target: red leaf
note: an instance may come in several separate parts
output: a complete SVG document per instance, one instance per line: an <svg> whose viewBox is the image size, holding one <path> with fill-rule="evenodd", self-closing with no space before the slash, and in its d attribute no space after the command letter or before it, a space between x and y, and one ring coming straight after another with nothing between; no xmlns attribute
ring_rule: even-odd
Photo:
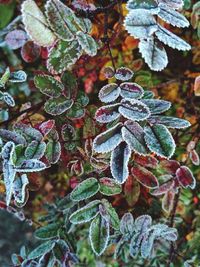
<svg viewBox="0 0 200 267"><path fill-rule="evenodd" d="M124 188L124 192L126 200L129 206L134 206L136 202L137 202L140 195L140 185L137 181L137 180L132 177L134 176L129 176L126 182L125 183Z"/></svg>
<svg viewBox="0 0 200 267"><path fill-rule="evenodd" d="M167 182L163 183L160 187L156 189L152 192L151 193L151 194L156 196L164 194L168 191L173 188L175 183L174 184L174 180L170 180Z"/></svg>
<svg viewBox="0 0 200 267"><path fill-rule="evenodd" d="M145 156L137 154L135 154L135 156L134 161L139 164L145 167L154 168L156 168L158 164L158 160L152 156Z"/></svg>
<svg viewBox="0 0 200 267"><path fill-rule="evenodd" d="M146 187L153 189L153 188L157 188L159 184L157 178L149 171L145 168L138 165L139 166L134 166L131 170L132 175L141 183Z"/></svg>
<svg viewBox="0 0 200 267"><path fill-rule="evenodd" d="M175 192L171 190L167 192L164 196L162 200L162 206L163 210L167 211L165 212L170 212L172 210L174 198L175 196Z"/></svg>
<svg viewBox="0 0 200 267"><path fill-rule="evenodd" d="M46 136L53 128L55 124L55 120L49 120L45 122L44 122L38 126L40 127L38 128L43 135L44 136Z"/></svg>
<svg viewBox="0 0 200 267"><path fill-rule="evenodd" d="M180 165L179 162L178 162L174 160L161 160L160 164L162 168L163 168L170 174L175 174L177 169L181 166Z"/></svg>
<svg viewBox="0 0 200 267"><path fill-rule="evenodd" d="M41 51L41 47L37 45L33 42L31 41L27 41L29 42L26 42L23 46L21 50L21 55L23 59L26 63L30 63L34 62L39 58Z"/></svg>
<svg viewBox="0 0 200 267"><path fill-rule="evenodd" d="M196 180L193 175L189 168L185 166L181 166L176 172L176 176L179 183L183 188L186 188L191 187L189 188L194 189L196 185Z"/></svg>
<svg viewBox="0 0 200 267"><path fill-rule="evenodd" d="M191 152L190 150L189 156L191 160L194 165L199 166L200 165L200 161L199 156L196 151L197 150L192 150Z"/></svg>

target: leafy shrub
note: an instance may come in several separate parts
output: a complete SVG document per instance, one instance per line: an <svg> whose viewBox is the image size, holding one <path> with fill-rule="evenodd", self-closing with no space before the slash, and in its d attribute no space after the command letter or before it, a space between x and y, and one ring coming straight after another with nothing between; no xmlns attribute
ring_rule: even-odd
<svg viewBox="0 0 200 267"><path fill-rule="evenodd" d="M67 266L106 266L110 267L129 266L199 266L199 197L198 186L199 174L199 105L197 99L199 95L199 71L196 67L199 63L199 3L179 0L138 1L68 1L54 0L42 1L26 0L22 2L12 0L0 1L0 135L1 171L0 190L1 194L0 209L11 214L24 224L30 226L37 241L33 248L16 248L19 252L12 254L12 266L46 266L50 267ZM165 50L164 44L172 48ZM181 54L173 50L185 51Z"/></svg>

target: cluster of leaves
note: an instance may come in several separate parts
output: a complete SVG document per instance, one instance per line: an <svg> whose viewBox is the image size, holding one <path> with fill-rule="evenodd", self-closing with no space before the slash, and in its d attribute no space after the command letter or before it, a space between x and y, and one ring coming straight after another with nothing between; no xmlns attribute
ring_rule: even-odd
<svg viewBox="0 0 200 267"><path fill-rule="evenodd" d="M112 123L111 127L107 130L99 135L94 139L93 146L94 151L102 153L112 152L111 157L110 166L112 175L118 183L124 183L129 176L128 164L131 157L131 151L145 156L153 152L157 155L166 158L170 158L173 154L175 150L175 142L168 128L175 128L179 129L188 127L191 124L187 121L182 119L160 115L161 114L169 109L171 105L171 102L158 99L153 99L154 95L149 91L144 91L142 87L135 83L126 81L131 79L133 75L132 71L127 68L120 68L116 70L116 74L110 67L107 71L110 79L115 76L117 83L110 83L101 88L99 95L100 100L106 103L114 102L116 100L120 97L123 99L119 102L99 108L96 113L96 120L101 123ZM153 180L152 184L156 185Z"/></svg>
<svg viewBox="0 0 200 267"><path fill-rule="evenodd" d="M33 0L25 0L22 5L22 17L26 32L27 32L30 37L37 45L45 47L52 47L49 50L47 65L48 69L51 73L60 73L74 65L84 52L91 56L96 56L98 46L94 39L89 35L92 25L90 19L79 18L75 15L74 11L65 5L59 0L47 1L45 8L45 16Z"/></svg>
<svg viewBox="0 0 200 267"><path fill-rule="evenodd" d="M88 104L89 100L87 96L83 92L79 91L77 94L77 83L75 78L71 72L65 72L62 76L60 81L49 75L39 75L35 76L34 81L36 87L45 95L51 98L46 102L44 106L44 110L49 114L56 116L56 115L60 115L65 112L66 116L73 119L77 119L83 116L85 112L84 107Z"/></svg>
<svg viewBox="0 0 200 267"><path fill-rule="evenodd" d="M146 1L144 2L140 1L128 0L127 7L130 13L126 16L125 23L125 27L129 34L136 38L140 39L139 45L139 49L145 61L152 70L158 71L162 70L167 66L168 60L167 54L161 42L175 49L186 51L191 49L190 45L162 26L161 23L158 23L158 18L167 23L177 27L189 27L189 22L183 15L175 10L179 9L183 7L183 1L161 1L163 0L155 1Z"/></svg>
<svg viewBox="0 0 200 267"><path fill-rule="evenodd" d="M6 202L8 206L13 195L17 206L21 206L25 205L28 199L28 189L29 181L28 177L26 173L42 171L59 160L61 151L61 146L58 140L58 134L55 129L53 129L55 123L52 119L39 125L38 126L38 130L26 124L20 123L15 124L12 131L4 129L0 129L1 145L2 173L3 171L4 182L6 189ZM45 137L46 143L44 140ZM43 161L41 160L43 157ZM43 162L44 160L46 164ZM31 190L31 184L30 187Z"/></svg>
<svg viewBox="0 0 200 267"><path fill-rule="evenodd" d="M0 80L0 88L6 89L5 88L7 85L7 83L20 83L26 81L27 77L26 73L24 71L10 72L10 70L8 67L2 76ZM8 106L13 107L15 106L15 101L13 97L7 92L0 91L0 100L6 103Z"/></svg>

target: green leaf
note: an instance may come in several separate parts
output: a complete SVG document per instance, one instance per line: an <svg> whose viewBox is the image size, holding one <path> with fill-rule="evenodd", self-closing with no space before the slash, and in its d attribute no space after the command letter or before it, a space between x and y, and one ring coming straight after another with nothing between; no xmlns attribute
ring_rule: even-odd
<svg viewBox="0 0 200 267"><path fill-rule="evenodd" d="M60 228L60 224L58 223L53 223L49 224L45 226L41 227L35 231L35 236L40 239L50 239L54 238L58 235L58 231Z"/></svg>
<svg viewBox="0 0 200 267"><path fill-rule="evenodd" d="M10 73L11 75L9 67L7 67L0 80L0 87L5 87L5 86L8 81L10 77Z"/></svg>
<svg viewBox="0 0 200 267"><path fill-rule="evenodd" d="M71 67L80 57L82 53L82 50L80 46L76 40L75 40L71 42L62 41L62 40L58 42L56 46L51 49L47 63L48 70L52 73L56 73L55 74L63 72Z"/></svg>
<svg viewBox="0 0 200 267"><path fill-rule="evenodd" d="M87 222L91 220L95 217L96 217L99 212L99 204L102 202L99 200L94 200L85 206L76 211L71 215L69 219L70 219L71 223L75 224L79 224Z"/></svg>
<svg viewBox="0 0 200 267"><path fill-rule="evenodd" d="M100 184L100 192L105 195L110 196L118 194L120 194L122 190L121 185L115 182L115 180L107 177L104 177L99 180Z"/></svg>
<svg viewBox="0 0 200 267"><path fill-rule="evenodd" d="M46 149L46 143L44 142L39 142L34 140L34 141L31 142L27 147L25 151L25 155L26 159L39 159L43 156Z"/></svg>
<svg viewBox="0 0 200 267"><path fill-rule="evenodd" d="M36 87L44 94L51 97L55 97L55 98L60 96L62 91L64 90L64 87L62 83L57 80L53 77L48 75L38 75L34 77L34 82Z"/></svg>
<svg viewBox="0 0 200 267"><path fill-rule="evenodd" d="M41 46L47 47L52 45L55 41L56 37L52 31L50 29L47 21L44 15L33 0L27 0L22 3L22 19L25 26L25 29L28 34L35 43Z"/></svg>
<svg viewBox="0 0 200 267"><path fill-rule="evenodd" d="M78 33L77 31L76 37L77 35L77 39L80 45L85 52L87 54L91 56L95 56L97 53L97 45L95 41L91 36L80 31Z"/></svg>
<svg viewBox="0 0 200 267"><path fill-rule="evenodd" d="M105 199L102 200L102 204L103 204L106 211L109 217L110 226L116 230L118 230L120 226L120 222L119 217L117 213L110 203Z"/></svg>
<svg viewBox="0 0 200 267"><path fill-rule="evenodd" d="M151 151L156 153L158 155L166 158L170 158L173 154L175 150L175 143L171 134L167 128L163 125L157 124L158 125L154 125L151 127L147 126L144 128L145 136L145 140L148 147Z"/></svg>
<svg viewBox="0 0 200 267"><path fill-rule="evenodd" d="M73 104L73 100L64 98L63 96L60 97L55 99L53 98L50 99L45 103L44 108L47 113L53 115L53 116L60 115L69 109L70 109Z"/></svg>
<svg viewBox="0 0 200 267"><path fill-rule="evenodd" d="M51 164L53 164L57 163L60 157L61 153L61 146L60 142L54 141L55 140L50 140L47 144L45 154L46 157Z"/></svg>
<svg viewBox="0 0 200 267"><path fill-rule="evenodd" d="M38 258L43 255L47 253L52 250L55 244L56 243L52 241L48 241L44 243L43 243L35 249L28 255L28 259L33 259Z"/></svg>
<svg viewBox="0 0 200 267"><path fill-rule="evenodd" d="M104 252L108 245L109 237L109 223L100 215L98 215L92 222L90 226L89 235L90 240L92 249L97 256L99 256Z"/></svg>
<svg viewBox="0 0 200 267"><path fill-rule="evenodd" d="M166 116L162 116L156 115L154 116L150 116L148 119L149 123L152 124L162 124L166 126L168 128L173 128L180 129L189 127L191 125L189 121L182 119L174 117Z"/></svg>
<svg viewBox="0 0 200 267"><path fill-rule="evenodd" d="M99 187L100 187L98 182L96 178L89 178L77 185L71 193L70 196L73 201L80 201L89 198L93 196L99 191Z"/></svg>
<svg viewBox="0 0 200 267"><path fill-rule="evenodd" d="M74 12L60 1L58 0L48 0L45 6L46 11L45 13L47 17L49 24L57 36L61 39L65 41L71 41L75 38L75 34L73 26L71 22L72 22L75 15Z"/></svg>

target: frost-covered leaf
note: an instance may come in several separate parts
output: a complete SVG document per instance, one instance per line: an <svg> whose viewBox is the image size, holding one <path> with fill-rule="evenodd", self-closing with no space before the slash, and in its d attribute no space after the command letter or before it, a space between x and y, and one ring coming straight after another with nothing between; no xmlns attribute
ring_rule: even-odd
<svg viewBox="0 0 200 267"><path fill-rule="evenodd" d="M104 177L99 180L100 186L100 192L105 195L110 196L118 194L120 194L122 190L121 186L117 183L116 184L115 180L107 177Z"/></svg>
<svg viewBox="0 0 200 267"><path fill-rule="evenodd" d="M127 3L127 9L131 11L135 9L145 9L149 11L156 9L158 5L156 1L152 0L145 1L139 0L129 0Z"/></svg>
<svg viewBox="0 0 200 267"><path fill-rule="evenodd" d="M47 62L47 65L48 69L51 73L55 73L55 74L63 72L71 67L80 57L82 53L82 49L76 39L70 42L62 41L61 40L50 50L49 55Z"/></svg>
<svg viewBox="0 0 200 267"><path fill-rule="evenodd" d="M95 201L91 201L90 203L83 207L79 209L72 214L71 215L69 219L71 223L75 224L79 224L87 222L91 220L98 215L99 211L99 206L101 202L100 200L93 200Z"/></svg>
<svg viewBox="0 0 200 267"><path fill-rule="evenodd" d="M28 178L26 174L23 174L21 175L16 178L15 179L13 185L13 192L14 198L16 203L21 205L25 205L26 201L26 188L29 183L29 182Z"/></svg>
<svg viewBox="0 0 200 267"><path fill-rule="evenodd" d="M134 10L130 10L132 11L126 16L124 24L126 29L130 35L136 38L143 39L143 38L146 39L150 37L158 28L157 22L156 21L154 17L147 11L143 9L138 9Z"/></svg>
<svg viewBox="0 0 200 267"><path fill-rule="evenodd" d="M18 132L23 135L28 142L32 142L30 141L35 140L39 142L43 139L43 138L42 134L36 129L26 124L20 123L16 123L14 126L15 131Z"/></svg>
<svg viewBox="0 0 200 267"><path fill-rule="evenodd" d="M54 116L60 115L69 109L70 109L73 104L73 100L64 98L65 97L61 96L60 97L55 99L53 98L49 99L45 104L44 106L44 110L49 114L53 115Z"/></svg>
<svg viewBox="0 0 200 267"><path fill-rule="evenodd" d="M19 71L13 72L11 72L9 80L9 82L15 83L19 83L24 82L27 80L27 75L24 71L20 70Z"/></svg>
<svg viewBox="0 0 200 267"><path fill-rule="evenodd" d="M41 244L41 245L37 247L28 255L28 259L34 259L38 258L52 250L55 244L53 241L48 241Z"/></svg>
<svg viewBox="0 0 200 267"><path fill-rule="evenodd" d="M135 154L134 158L134 162L135 162L145 167L152 168L154 169L158 167L158 160L154 157L150 155L146 156Z"/></svg>
<svg viewBox="0 0 200 267"><path fill-rule="evenodd" d="M129 211L128 213L125 213L121 219L120 224L120 230L122 234L127 234L131 235L134 231L134 220L132 215Z"/></svg>
<svg viewBox="0 0 200 267"><path fill-rule="evenodd" d="M128 120L128 122L127 120L122 128L122 137L123 139L129 146L135 152L140 154L144 154L144 155L148 153L148 149L145 142L144 137L144 132L142 127L136 122L135 122Z"/></svg>
<svg viewBox="0 0 200 267"><path fill-rule="evenodd" d="M123 98L134 99L138 99L142 97L144 92L142 87L137 84L138 83L125 82L123 83L121 83L120 86L121 90L120 94Z"/></svg>
<svg viewBox="0 0 200 267"><path fill-rule="evenodd" d="M137 233L134 234L131 240L130 245L130 256L132 257L136 257L138 254L140 250L140 246L143 238L143 234L137 232Z"/></svg>
<svg viewBox="0 0 200 267"><path fill-rule="evenodd" d="M115 101L119 96L120 92L120 87L115 83L111 83L109 84L108 84L102 87L100 91L99 90L99 95L98 95L100 100L103 102L107 103Z"/></svg>
<svg viewBox="0 0 200 267"><path fill-rule="evenodd" d="M98 153L104 153L112 151L115 148L122 142L122 138L121 131L122 123L118 123L118 124L99 135L94 139L93 144L93 150Z"/></svg>
<svg viewBox="0 0 200 267"><path fill-rule="evenodd" d="M6 190L6 202L8 206L10 203L13 191L13 183L15 178L16 172L13 165L13 160L12 160L15 149L15 144L12 142L10 141L6 143L2 149L1 156L3 160L3 172L4 182Z"/></svg>
<svg viewBox="0 0 200 267"><path fill-rule="evenodd" d="M50 163L53 164L57 163L60 157L61 153L61 146L60 142L52 140L50 140L47 144L45 154L45 156Z"/></svg>
<svg viewBox="0 0 200 267"><path fill-rule="evenodd" d="M147 119L150 124L162 124L166 126L168 128L173 128L180 129L189 127L191 125L190 122L183 119L168 116L164 116L154 115L156 116L151 116Z"/></svg>
<svg viewBox="0 0 200 267"><path fill-rule="evenodd" d="M92 249L97 256L100 256L105 250L108 244L109 238L109 223L100 215L99 215L95 218L94 218L90 226L89 235L91 245Z"/></svg>
<svg viewBox="0 0 200 267"><path fill-rule="evenodd" d="M53 128L55 124L55 120L49 120L47 121L46 121L40 124L39 127L40 132L44 135L42 136L46 136Z"/></svg>
<svg viewBox="0 0 200 267"><path fill-rule="evenodd" d="M105 67L103 70L103 73L106 78L109 79L110 79L114 76L115 72L113 68L114 67L107 66L109 67Z"/></svg>
<svg viewBox="0 0 200 267"><path fill-rule="evenodd" d="M34 77L34 83L37 88L44 94L51 97L59 97L64 89L64 85L53 77L49 75L38 75Z"/></svg>
<svg viewBox="0 0 200 267"><path fill-rule="evenodd" d="M36 238L43 239L50 239L54 238L58 236L58 231L60 228L60 224L58 223L52 223L48 224L44 226L37 229L34 234Z"/></svg>
<svg viewBox="0 0 200 267"><path fill-rule="evenodd" d="M134 72L133 74L133 71L128 68L124 67L121 67L117 69L115 74L115 78L118 80L122 81L126 81L130 80L133 76Z"/></svg>
<svg viewBox="0 0 200 267"><path fill-rule="evenodd" d="M154 242L155 237L153 232L151 231L147 232L143 235L143 238L141 244L141 256L146 259L146 258L150 257L152 250Z"/></svg>
<svg viewBox="0 0 200 267"><path fill-rule="evenodd" d="M27 36L25 32L22 30L15 30L11 31L6 35L5 40L10 49L14 49L13 50L17 49L21 47L25 44L27 40Z"/></svg>
<svg viewBox="0 0 200 267"><path fill-rule="evenodd" d="M140 100L147 106L148 106L149 109L152 115L157 114L158 114L162 113L166 111L171 107L171 103L168 101L156 99L143 99L145 100Z"/></svg>
<svg viewBox="0 0 200 267"><path fill-rule="evenodd" d="M57 36L61 39L65 41L72 41L75 37L75 33L73 27L72 25L71 27L71 20L72 22L74 16L74 12L60 1L58 0L50 0L46 2L45 8L45 12L49 24Z"/></svg>
<svg viewBox="0 0 200 267"><path fill-rule="evenodd" d="M170 8L175 9L180 9L182 8L184 3L183 0L158 0L158 3L161 3L166 5Z"/></svg>
<svg viewBox="0 0 200 267"><path fill-rule="evenodd" d="M168 63L168 59L167 54L163 46L158 41L153 38L150 38L146 40L144 39L140 40L139 45L139 50L146 63L150 68L152 70L156 71L160 71L164 69L167 65Z"/></svg>
<svg viewBox="0 0 200 267"><path fill-rule="evenodd" d="M78 42L83 50L85 51L85 53L91 56L95 56L97 53L97 44L93 37L91 37L91 36L87 34L82 32L83 31L79 31L78 33L77 31L76 37L78 41Z"/></svg>
<svg viewBox="0 0 200 267"><path fill-rule="evenodd" d="M170 47L178 50L187 51L191 49L191 46L183 40L171 32L161 26L159 26L158 31L155 32L155 34L159 40Z"/></svg>
<svg viewBox="0 0 200 267"><path fill-rule="evenodd" d="M124 142L122 142L112 151L111 158L110 166L112 175L117 182L121 184L125 182L128 177L129 172L128 169L128 165L129 159L131 155L131 151L127 144Z"/></svg>
<svg viewBox="0 0 200 267"><path fill-rule="evenodd" d="M166 193L174 187L174 180L172 179L167 182L165 182L160 186L156 189L151 192L151 194L157 196L162 195ZM171 178L173 178L172 176Z"/></svg>
<svg viewBox="0 0 200 267"><path fill-rule="evenodd" d="M168 241L174 241L172 242L176 241L178 236L177 229L170 227L166 226L168 225L162 224L157 224L153 226L154 234L156 238L162 238Z"/></svg>
<svg viewBox="0 0 200 267"><path fill-rule="evenodd" d="M168 213L172 210L174 201L175 193L173 190L170 190L166 192L162 200L162 209Z"/></svg>
<svg viewBox="0 0 200 267"><path fill-rule="evenodd" d="M136 231L140 232L140 233L144 232L148 230L148 228L150 228L152 224L152 220L151 216L147 215L142 215L138 217L137 217L135 221L135 227Z"/></svg>
<svg viewBox="0 0 200 267"><path fill-rule="evenodd" d="M69 124L65 124L62 126L61 133L62 139L65 141L72 141L76 136L76 132L74 128L74 127Z"/></svg>
<svg viewBox="0 0 200 267"><path fill-rule="evenodd" d="M131 120L134 121L141 121L146 119L150 116L150 112L148 107L145 104L138 100L133 100L123 99L121 102L119 109L118 109L121 114L122 115L126 118Z"/></svg>
<svg viewBox="0 0 200 267"><path fill-rule="evenodd" d="M74 201L79 201L84 200L93 196L99 191L99 187L100 187L98 182L96 178L88 178L76 186L73 190L70 195L70 198Z"/></svg>
<svg viewBox="0 0 200 267"><path fill-rule="evenodd" d="M14 142L10 141L6 143L3 147L1 152L1 156L4 162L5 161L10 161L12 162L13 161L12 157L13 159L13 155L15 151L15 146Z"/></svg>
<svg viewBox="0 0 200 267"><path fill-rule="evenodd" d="M14 142L15 144L19 144L26 145L26 141L24 137L18 133L14 131L10 131L5 129L0 129L0 136L5 142L10 141Z"/></svg>
<svg viewBox="0 0 200 267"><path fill-rule="evenodd" d="M146 187L149 188L154 189L152 188L157 188L159 184L157 179L153 174L153 173L149 171L145 168L141 166L137 165L137 166L132 167L131 172L134 177L141 183Z"/></svg>
<svg viewBox="0 0 200 267"><path fill-rule="evenodd" d="M170 174L174 175L175 174L177 169L180 167L180 163L178 161L174 160L161 160L160 164L163 169L164 167L164 171L165 169L167 173Z"/></svg>
<svg viewBox="0 0 200 267"><path fill-rule="evenodd" d="M141 187L138 181L131 175L130 174L124 185L124 193L126 201L130 207L133 207L135 205L139 198L140 194L140 189Z"/></svg>
<svg viewBox="0 0 200 267"><path fill-rule="evenodd" d="M189 152L189 157L194 165L197 166L199 166L200 164L200 159L198 153L197 154L196 150L193 150Z"/></svg>
<svg viewBox="0 0 200 267"><path fill-rule="evenodd" d="M28 34L33 41L38 45L47 47L52 45L55 41L56 37L53 32L49 29L49 26L47 21L45 17L41 11L33 0L27 0L22 3L22 19L25 26L25 29Z"/></svg>
<svg viewBox="0 0 200 267"><path fill-rule="evenodd" d="M46 169L46 165L41 161L36 159L27 159L29 160L24 160L20 166L16 166L15 169L18 172L35 172L40 171Z"/></svg>
<svg viewBox="0 0 200 267"><path fill-rule="evenodd" d="M9 106L14 107L15 105L15 100L14 99L9 93L5 92L5 94L4 92L0 98L1 99Z"/></svg>
<svg viewBox="0 0 200 267"><path fill-rule="evenodd" d="M191 171L188 167L184 166L181 166L178 170L177 168L176 175L177 179L180 184L183 188L186 188L191 187L189 188L194 189L196 185L196 180L193 175Z"/></svg>
<svg viewBox="0 0 200 267"><path fill-rule="evenodd" d="M103 106L98 109L95 114L95 118L98 122L102 123L106 123L111 122L119 118L120 117L120 113L118 112L119 104L113 104L111 105Z"/></svg>
<svg viewBox="0 0 200 267"><path fill-rule="evenodd" d="M116 230L119 230L120 222L119 217L116 211L112 206L112 205L108 200L104 199L102 199L103 208L105 209L106 216L104 217L108 219L110 226ZM101 211L100 213L102 214Z"/></svg>
<svg viewBox="0 0 200 267"><path fill-rule="evenodd" d="M170 24L177 27L187 27L189 26L189 22L183 15L178 12L174 10L169 8L167 5L160 3L159 6L159 10L158 15L161 19Z"/></svg>
<svg viewBox="0 0 200 267"><path fill-rule="evenodd" d="M164 157L169 158L173 155L176 146L173 138L171 134L167 128L163 125L157 124L158 125L154 125L151 127L147 126L144 128L145 136L145 140L148 147L151 151L156 153L158 155Z"/></svg>
<svg viewBox="0 0 200 267"><path fill-rule="evenodd" d="M46 145L45 142L40 142L33 140L27 147L25 151L25 155L26 159L39 159L43 156L46 149Z"/></svg>

